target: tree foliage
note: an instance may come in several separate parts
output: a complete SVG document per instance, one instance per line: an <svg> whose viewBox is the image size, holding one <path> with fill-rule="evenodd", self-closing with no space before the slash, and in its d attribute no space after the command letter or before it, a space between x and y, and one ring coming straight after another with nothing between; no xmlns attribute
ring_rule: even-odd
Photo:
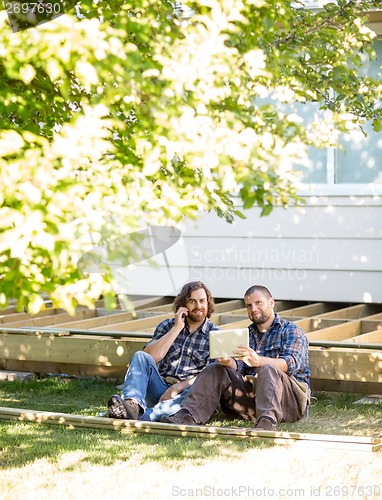
<svg viewBox="0 0 382 500"><path fill-rule="evenodd" d="M167 1L138 0L134 2L114 0L106 2L83 0L70 13L43 25L13 34L4 11L0 21L0 121L0 304L5 305L10 296L34 313L41 307L41 293L47 294L55 304L72 312L78 303L90 306L99 295L113 296L110 273L87 276L78 269L77 261L89 246L89 233L96 242L137 229L140 224L175 224L185 217L195 217L202 210L214 210L229 220L240 215L238 200L247 208L258 204L266 215L276 205L298 204L295 164L303 161L307 145L333 145L340 131L346 131L349 121L359 125L370 120L376 131L381 129L381 83L359 73L362 52L373 58L372 41L376 34L365 27L368 10L378 6L379 1L343 0L326 4L322 10L306 10L302 4L285 0L203 0L187 4L195 13L188 21ZM312 101L325 111L314 123L303 124L301 108Z"/></svg>

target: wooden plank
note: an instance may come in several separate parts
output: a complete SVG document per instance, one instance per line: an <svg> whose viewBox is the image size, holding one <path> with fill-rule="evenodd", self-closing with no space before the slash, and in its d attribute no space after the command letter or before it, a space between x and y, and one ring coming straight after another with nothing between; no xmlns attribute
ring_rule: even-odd
<svg viewBox="0 0 382 500"><path fill-rule="evenodd" d="M221 324L220 323L219 328L223 330L239 328L247 328L250 323L250 321L247 316L247 319L239 320L240 321L235 321L231 323L227 323Z"/></svg>
<svg viewBox="0 0 382 500"><path fill-rule="evenodd" d="M382 332L382 321L378 320L371 320L369 318L365 319L362 319L361 323L362 329L362 333L365 333L376 330L381 330Z"/></svg>
<svg viewBox="0 0 382 500"><path fill-rule="evenodd" d="M94 329L98 327L109 326L116 325L115 330L118 330L118 324L124 322L133 320L135 318L135 314L131 312L122 312L120 313L112 314L104 316L98 316L86 319L70 322L60 324L60 328L87 329Z"/></svg>
<svg viewBox="0 0 382 500"><path fill-rule="evenodd" d="M223 427L207 425L196 425L198 426L167 424L156 422L147 422L88 416L24 409L0 407L0 419L45 424L62 425L69 428L82 427L93 429L106 429L134 433L174 435L185 437L200 437L208 439L214 438L263 440L278 444L292 446L290 445L307 443L311 446L318 445L331 448L341 446L352 449L367 451L378 451L381 447L381 438L377 436L354 436L299 433L295 432L291 433L275 431L257 431L252 428L230 427Z"/></svg>
<svg viewBox="0 0 382 500"><path fill-rule="evenodd" d="M247 308L245 307L240 307L237 309L235 309L224 311L228 317L229 314L230 315L235 316L248 317ZM290 301L286 302L287 301L276 301L275 304L275 311L282 315L282 311L287 307L290 309L293 304L296 304L296 302L294 303ZM297 302L297 304L302 304L298 302ZM243 304L243 301L240 302Z"/></svg>
<svg viewBox="0 0 382 500"><path fill-rule="evenodd" d="M171 303L164 303L164 304L152 307L151 306L145 307L141 307L140 309L136 309L136 312L142 314L141 318L142 317L147 314L158 315L165 313L167 313L173 311L173 301L169 302Z"/></svg>
<svg viewBox="0 0 382 500"><path fill-rule="evenodd" d="M5 308L0 308L0 316L9 315L7 314L12 314L20 312L17 307L16 305L9 305Z"/></svg>
<svg viewBox="0 0 382 500"><path fill-rule="evenodd" d="M309 304L289 309L286 309L279 311L279 314L284 317L286 316L293 317L295 316L300 317L307 317L314 316L328 312L332 311L340 306L338 304L330 302L326 303L322 302L318 302L316 303Z"/></svg>
<svg viewBox="0 0 382 500"><path fill-rule="evenodd" d="M243 305L243 300L237 299L233 300L227 300L220 302L216 302L214 308L214 314L220 314L226 312L229 314L233 307L239 307ZM171 303L165 306L159 306L148 309L144 309L138 312L138 317L143 317L147 315L152 315L156 314L161 313L173 312L173 301Z"/></svg>
<svg viewBox="0 0 382 500"><path fill-rule="evenodd" d="M331 312L325 313L318 315L318 317L325 318L350 319L357 319L377 313L382 311L382 305L376 304L357 304L344 308L335 310Z"/></svg>
<svg viewBox="0 0 382 500"><path fill-rule="evenodd" d="M125 368L128 364L133 353L143 348L149 338L145 339L127 339L81 338L75 335L68 337L42 336L24 336L8 334L1 334L0 339L0 364L2 369L20 369L20 363L36 362L36 371L43 371L38 368L38 363L49 363L68 366L63 373L73 373L76 369L76 364L81 365L113 367L115 370L119 367ZM309 351L312 379L335 380L342 380L358 382L378 383L382 382L382 352L365 349L341 349L337 348L325 349L310 347ZM12 359L19 363L11 363Z"/></svg>
<svg viewBox="0 0 382 500"><path fill-rule="evenodd" d="M343 323L346 321L339 319L329 319L317 318L313 318L293 319L290 320L298 325L303 329L305 333L308 333L338 325Z"/></svg>
<svg viewBox="0 0 382 500"><path fill-rule="evenodd" d="M378 313L368 316L367 316L362 319L367 320L382 320L382 313Z"/></svg>
<svg viewBox="0 0 382 500"><path fill-rule="evenodd" d="M13 359L23 361L27 360L31 361L71 363L111 366L127 366L134 352L143 348L146 343L146 340L132 338L125 340L121 340L97 338L80 338L74 335L67 337L49 336L51 337L39 336L24 336L20 341L20 336L19 335L0 335L0 358Z"/></svg>
<svg viewBox="0 0 382 500"><path fill-rule="evenodd" d="M120 309L129 312L135 311L168 304L172 299L168 297L164 296L143 297L141 296L137 297L131 296L127 296L128 299L132 306L126 309L125 304L120 299Z"/></svg>
<svg viewBox="0 0 382 500"><path fill-rule="evenodd" d="M232 300L227 300L220 302L215 302L214 312L219 313L230 312L233 308L242 307L243 305L243 300L237 299ZM170 303L165 305L161 305L154 307L146 308L139 310L142 316L148 314L152 315L154 314L172 312L173 310L173 301Z"/></svg>
<svg viewBox="0 0 382 500"><path fill-rule="evenodd" d="M159 315L152 318L135 319L130 321L118 324L117 329L115 325L111 325L93 328L90 329L90 331L106 331L127 332L142 331L150 327L154 327L158 324L165 319L174 317L172 312L167 314Z"/></svg>
<svg viewBox="0 0 382 500"><path fill-rule="evenodd" d="M378 383L382 383L382 351L377 351L366 349L352 349L348 348L344 349L334 348L330 348L326 349L322 348L310 347L309 352L310 367L312 379L329 380L339 380L359 382Z"/></svg>
<svg viewBox="0 0 382 500"><path fill-rule="evenodd" d="M359 394L369 395L372 394L382 394L382 384L376 382L372 383L356 381L336 380L323 379L313 378L311 381L311 388L313 392L337 392Z"/></svg>
<svg viewBox="0 0 382 500"><path fill-rule="evenodd" d="M96 316L96 311L88 309L78 309L74 316L64 312L60 313L56 312L56 313L41 317L33 317L20 321L12 322L12 328L22 327L27 326L52 326L67 322L69 319L70 325L85 318L90 318Z"/></svg>
<svg viewBox="0 0 382 500"><path fill-rule="evenodd" d="M223 313L225 314L220 314L219 317L220 325L230 324L236 322L245 320L249 323L248 315L247 314L243 315L233 315L227 314Z"/></svg>
<svg viewBox="0 0 382 500"><path fill-rule="evenodd" d="M361 333L361 322L360 320L354 321L342 323L338 325L333 326L316 331L310 332L306 334L309 340L334 340L338 341L358 335Z"/></svg>
<svg viewBox="0 0 382 500"><path fill-rule="evenodd" d="M280 313L280 311L289 309L305 305L306 303L305 301L295 300L280 300L276 299L275 302L275 312Z"/></svg>
<svg viewBox="0 0 382 500"><path fill-rule="evenodd" d="M126 372L127 366L114 366L94 365L75 363L52 362L32 361L28 360L22 361L23 360L0 359L0 369L18 371L28 371L43 375L48 374L63 374L81 377L98 377L115 379L119 381L123 380ZM360 393L363 391L357 391ZM377 391L373 391L375 394Z"/></svg>
<svg viewBox="0 0 382 500"><path fill-rule="evenodd" d="M244 306L244 301L241 299L236 299L232 300L228 300L223 302L219 302L215 303L215 313L229 313L238 308L240 309Z"/></svg>
<svg viewBox="0 0 382 500"><path fill-rule="evenodd" d="M0 323L6 324L7 323L11 323L19 321L50 316L55 313L56 309L45 309L34 315L24 312L22 312L11 314L0 315Z"/></svg>
<svg viewBox="0 0 382 500"><path fill-rule="evenodd" d="M381 343L382 346L382 331L380 330L376 330L374 331L373 331L358 335L357 336L346 339L343 340L345 341L353 342L370 343Z"/></svg>

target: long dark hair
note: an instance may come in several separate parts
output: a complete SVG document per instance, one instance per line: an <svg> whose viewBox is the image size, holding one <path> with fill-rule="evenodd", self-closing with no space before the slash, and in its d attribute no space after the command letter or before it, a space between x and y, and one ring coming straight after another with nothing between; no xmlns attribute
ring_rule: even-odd
<svg viewBox="0 0 382 500"><path fill-rule="evenodd" d="M185 284L175 299L173 305L173 309L175 313L179 307L185 307L187 302L191 296L192 292L196 290L203 289L205 290L207 298L207 317L209 318L214 311L214 307L215 303L210 291L201 281L192 281L192 282Z"/></svg>

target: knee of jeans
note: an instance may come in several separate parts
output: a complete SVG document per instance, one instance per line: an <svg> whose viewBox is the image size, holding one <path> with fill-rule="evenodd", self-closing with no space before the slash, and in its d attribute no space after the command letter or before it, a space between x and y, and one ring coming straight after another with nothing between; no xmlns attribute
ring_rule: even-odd
<svg viewBox="0 0 382 500"><path fill-rule="evenodd" d="M131 359L130 363L134 361L146 361L152 359L150 355L144 351L138 351L134 353Z"/></svg>

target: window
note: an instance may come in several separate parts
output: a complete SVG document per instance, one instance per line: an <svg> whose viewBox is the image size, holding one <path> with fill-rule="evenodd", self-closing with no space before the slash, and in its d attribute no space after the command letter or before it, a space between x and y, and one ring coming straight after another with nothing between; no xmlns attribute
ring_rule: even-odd
<svg viewBox="0 0 382 500"><path fill-rule="evenodd" d="M308 152L308 165L299 168L302 172L302 184L309 184L313 187L317 185L334 188L334 192L348 194L360 192L377 191L382 192L382 132L377 133L373 131L371 124L367 124L363 127L367 136L358 128L341 135L340 144L344 148L321 150L311 147ZM382 77L382 40L374 41L374 47L377 54L377 60L369 61L366 55L361 72L377 79ZM304 112L304 120L310 120L319 109L311 104Z"/></svg>

